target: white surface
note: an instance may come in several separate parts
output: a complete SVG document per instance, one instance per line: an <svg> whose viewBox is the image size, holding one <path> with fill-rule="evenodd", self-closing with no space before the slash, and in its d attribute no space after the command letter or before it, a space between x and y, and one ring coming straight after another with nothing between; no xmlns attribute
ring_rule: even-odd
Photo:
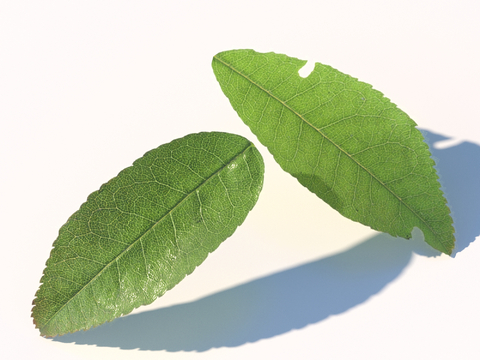
<svg viewBox="0 0 480 360"><path fill-rule="evenodd" d="M477 1L438 1L412 0L390 1L174 1L1 1L0 6L0 216L3 233L0 257L0 349L4 359L294 359L477 359L480 316L480 188L480 111L478 107L480 75L480 6ZM192 132L213 130L238 133L256 142L266 159L266 181L260 200L242 227L181 284L151 305L97 329L53 340L41 338L30 317L31 304L57 231L89 194L148 150ZM343 218L281 171L232 109L215 80L210 64L215 53L238 48L272 51L327 64L373 85L399 106L436 140L435 134L472 143L433 150L456 222L461 248L478 239L453 258L433 255L418 237L410 242L381 235Z"/></svg>

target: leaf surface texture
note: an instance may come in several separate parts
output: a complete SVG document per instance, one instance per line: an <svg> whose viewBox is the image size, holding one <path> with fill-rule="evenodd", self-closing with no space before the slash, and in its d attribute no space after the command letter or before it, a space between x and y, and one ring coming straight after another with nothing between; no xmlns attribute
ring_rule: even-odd
<svg viewBox="0 0 480 360"><path fill-rule="evenodd" d="M261 155L251 142L241 136L224 133L198 133L175 140L149 152L88 197L87 201L68 220L60 230L41 280L42 284L36 294L32 315L42 335L53 336L90 328L130 312L141 305L149 304L174 286L189 274L239 226L256 203L263 184L264 163Z"/></svg>
<svg viewBox="0 0 480 360"><path fill-rule="evenodd" d="M259 53L252 50L231 50L214 55L212 64L215 75L223 91L240 117L273 155L282 168L297 178L299 182L346 217L395 236L410 238L414 226L421 229L428 244L445 253L450 254L454 246L452 219L440 186L431 155L415 122L380 93L367 84L328 66L317 63L312 73L306 79L299 76L298 72L307 62L276 53Z"/></svg>

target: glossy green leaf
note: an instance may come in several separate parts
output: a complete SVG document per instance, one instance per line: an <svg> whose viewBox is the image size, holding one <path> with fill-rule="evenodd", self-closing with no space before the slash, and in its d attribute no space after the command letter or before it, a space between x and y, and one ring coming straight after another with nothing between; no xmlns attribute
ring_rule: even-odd
<svg viewBox="0 0 480 360"><path fill-rule="evenodd" d="M175 140L149 152L88 197L87 201L72 215L61 229L45 269L32 311L33 318L42 335L53 336L90 328L130 312L135 308L152 302L187 276L239 226L256 203L263 184L264 163L261 155L251 142L241 136L224 133L198 133Z"/></svg>
<svg viewBox="0 0 480 360"><path fill-rule="evenodd" d="M317 63L312 73L306 78L299 77L298 70L304 66L306 61L274 53L258 53L252 50L232 50L215 55L212 64L215 75L223 91L240 117L273 155L282 168L297 178L299 182L325 201L346 217L395 236L410 238L414 226L422 229L427 244L449 255L454 247L452 219L441 190L428 147L416 125L407 115L369 85L342 73L328 66Z"/></svg>

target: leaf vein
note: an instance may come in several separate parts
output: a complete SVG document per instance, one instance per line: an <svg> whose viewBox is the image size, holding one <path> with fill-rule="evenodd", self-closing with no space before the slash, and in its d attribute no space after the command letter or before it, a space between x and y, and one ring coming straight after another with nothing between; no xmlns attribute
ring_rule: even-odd
<svg viewBox="0 0 480 360"><path fill-rule="evenodd" d="M370 175L371 180L375 180L400 202L422 222L434 234L438 235L436 231L431 227L425 219L401 199L398 195L376 176L341 147L320 130L311 123L302 115L283 100L271 93L271 92L231 65L225 62L216 55L215 54L214 59L233 71L257 87L271 97L277 101L301 120L306 123L334 146L342 153L346 155L355 163Z"/></svg>

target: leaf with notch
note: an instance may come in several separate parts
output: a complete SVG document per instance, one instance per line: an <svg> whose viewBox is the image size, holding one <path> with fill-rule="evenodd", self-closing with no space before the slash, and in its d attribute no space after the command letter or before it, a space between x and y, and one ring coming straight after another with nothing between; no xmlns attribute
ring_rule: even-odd
<svg viewBox="0 0 480 360"><path fill-rule="evenodd" d="M41 280L42 284L36 294L32 316L42 335L54 336L89 328L131 312L135 308L152 302L187 276L239 226L256 203L263 184L264 163L261 155L251 142L238 135L212 132L188 135L152 150L88 197L87 201L68 220L60 230Z"/></svg>
<svg viewBox="0 0 480 360"><path fill-rule="evenodd" d="M414 226L421 229L428 244L447 254L451 254L454 244L452 220L436 174L430 152L413 120L372 87L328 66L317 63L312 73L306 78L299 77L298 71L305 65L306 61L274 53L258 53L252 50L233 50L219 53L213 57L212 66L216 77L223 91L240 117L273 155L282 168L297 178L299 182L346 217L395 236L410 238Z"/></svg>

